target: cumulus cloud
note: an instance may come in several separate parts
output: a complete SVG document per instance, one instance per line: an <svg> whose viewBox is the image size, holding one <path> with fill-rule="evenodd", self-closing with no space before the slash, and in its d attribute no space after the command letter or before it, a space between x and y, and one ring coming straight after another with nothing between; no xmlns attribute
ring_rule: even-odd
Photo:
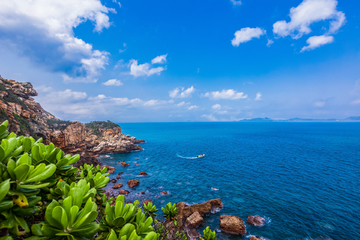
<svg viewBox="0 0 360 240"><path fill-rule="evenodd" d="M216 117L215 117L211 114L208 115L204 114L200 117L207 119L209 121L218 121Z"/></svg>
<svg viewBox="0 0 360 240"><path fill-rule="evenodd" d="M309 46L304 46L301 51L301 52L309 50L312 50L318 47L323 46L323 45L332 43L334 41L334 37L332 36L328 36L322 35L320 36L315 36L311 37L306 41L308 45Z"/></svg>
<svg viewBox="0 0 360 240"><path fill-rule="evenodd" d="M108 86L120 86L124 84L119 80L115 79L111 79L103 83L103 85Z"/></svg>
<svg viewBox="0 0 360 240"><path fill-rule="evenodd" d="M162 55L158 56L151 60L151 63L154 64L161 64L166 63L167 59L166 61L166 58L168 54L164 54L166 55Z"/></svg>
<svg viewBox="0 0 360 240"><path fill-rule="evenodd" d="M221 105L220 104L216 104L212 106L212 109L219 110L221 109Z"/></svg>
<svg viewBox="0 0 360 240"><path fill-rule="evenodd" d="M3 46L14 48L19 55L25 55L30 58L34 62L46 68L51 71L62 72L65 81L96 82L101 70L108 64L108 53L104 51L94 50L92 45L74 36L73 29L80 24L89 20L95 24L94 31L99 33L105 28L110 28L108 13L116 10L103 6L100 0L88 0L85 5L82 0L55 0L51 1L39 0L28 1L16 0L4 0L1 2L0 15L0 38Z"/></svg>
<svg viewBox="0 0 360 240"><path fill-rule="evenodd" d="M248 96L246 95L242 92L238 92L232 89L227 89L229 90L222 90L221 92L219 91L208 92L203 95L206 97L208 97L213 100L226 99L234 100L247 98Z"/></svg>
<svg viewBox="0 0 360 240"><path fill-rule="evenodd" d="M334 34L345 24L346 20L345 14L342 12L337 10L337 0L304 0L301 4L296 7L292 7L290 10L290 15L291 20L287 23L285 20L279 21L273 24L273 32L278 36L283 37L290 36L294 39L298 39L304 35L309 34L311 31L310 25L316 22L330 20L330 25L325 34L326 35Z"/></svg>
<svg viewBox="0 0 360 240"><path fill-rule="evenodd" d="M135 77L146 76L150 76L156 74L160 75L161 72L165 70L165 68L161 67L152 68L151 64L147 63L142 64L138 64L138 61L133 59L131 60L130 61L130 75L132 75Z"/></svg>
<svg viewBox="0 0 360 240"><path fill-rule="evenodd" d="M234 6L238 6L242 4L241 0L230 0L231 2Z"/></svg>
<svg viewBox="0 0 360 240"><path fill-rule="evenodd" d="M260 38L260 36L266 34L266 31L258 27L254 28L253 28L245 27L247 28L242 28L242 29L235 32L235 37L236 38L232 39L232 45L234 46L238 46L242 43L248 42L254 38Z"/></svg>
<svg viewBox="0 0 360 240"><path fill-rule="evenodd" d="M275 42L273 40L269 39L268 38L267 46L269 47Z"/></svg>
<svg viewBox="0 0 360 240"><path fill-rule="evenodd" d="M175 88L174 90L170 91L169 92L169 96L172 98L186 98L191 97L191 96L196 90L192 85L191 87L186 89L185 91L184 88Z"/></svg>
<svg viewBox="0 0 360 240"><path fill-rule="evenodd" d="M189 106L188 109L189 110L191 110L199 108L197 105L191 105L193 106Z"/></svg>
<svg viewBox="0 0 360 240"><path fill-rule="evenodd" d="M185 105L186 104L183 100L182 102L178 103L177 106L180 107Z"/></svg>
<svg viewBox="0 0 360 240"><path fill-rule="evenodd" d="M256 93L255 101L256 100L258 100L256 101L261 100L262 94L260 92Z"/></svg>

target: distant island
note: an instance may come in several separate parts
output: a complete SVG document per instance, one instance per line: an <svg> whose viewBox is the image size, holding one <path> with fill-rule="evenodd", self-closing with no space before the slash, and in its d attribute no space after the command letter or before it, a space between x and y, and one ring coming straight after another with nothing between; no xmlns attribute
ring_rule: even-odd
<svg viewBox="0 0 360 240"><path fill-rule="evenodd" d="M334 119L336 118L328 119L320 119L302 118L298 118L280 119L272 119L267 117L263 118L252 118L240 120L239 122L360 122L360 116L353 116L343 119Z"/></svg>

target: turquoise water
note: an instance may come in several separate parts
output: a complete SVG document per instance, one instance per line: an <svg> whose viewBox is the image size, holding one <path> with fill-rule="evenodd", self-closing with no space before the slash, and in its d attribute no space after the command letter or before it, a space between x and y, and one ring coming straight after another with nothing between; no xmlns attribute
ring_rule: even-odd
<svg viewBox="0 0 360 240"><path fill-rule="evenodd" d="M140 179L140 185L127 196L128 200L141 199L152 199L159 208L168 202L177 202L182 201L192 204L215 198L221 198L225 207L219 212L205 218L204 226L209 225L218 231L217 235L219 239L242 239L238 237L232 237L219 231L219 216L223 214L237 215L245 221L248 215L259 215L265 217L268 223L262 227L247 226L248 233L245 239L252 235L259 235L271 240L289 239L360 239L360 178L359 174L360 164L360 123L135 123L120 124L122 132L147 141L141 145L145 150L126 154L111 154L103 159L103 163L116 167L116 174L112 174L111 178L115 178L120 171L125 173L120 180L125 185L122 189L128 189L125 182L130 179ZM121 159L132 165L126 168L117 163ZM145 171L150 175L142 177L136 175L141 171ZM202 153L207 154L204 158L190 159ZM168 196L161 195L160 190L171 192ZM144 195L135 195L143 191ZM220 189L214 192L211 188ZM135 161L140 166L134 166Z"/></svg>

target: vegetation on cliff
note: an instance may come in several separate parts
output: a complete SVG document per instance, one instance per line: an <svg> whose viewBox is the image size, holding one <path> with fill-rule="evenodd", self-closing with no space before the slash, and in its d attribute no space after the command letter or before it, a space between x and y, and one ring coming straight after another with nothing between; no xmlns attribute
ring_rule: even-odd
<svg viewBox="0 0 360 240"><path fill-rule="evenodd" d="M65 155L63 151L51 144L47 145L43 144L41 138L37 140L31 137L18 136L14 133L9 133L7 129L8 121L4 121L0 126L0 240L24 239L31 240L41 239L70 240L104 239L111 240L125 240L188 239L183 230L177 228L177 208L169 203L164 214L170 217L163 221L155 219L157 208L151 203L139 207L139 200L132 203L125 203L124 195L119 195L115 200L106 196L103 189L109 181L107 169L84 164L80 170L72 165L80 159L79 155ZM203 240L215 240L213 234L207 229L204 233Z"/></svg>
<svg viewBox="0 0 360 240"><path fill-rule="evenodd" d="M101 131L100 133L99 129L112 129L118 127L119 127L119 125L112 122L108 120L109 121L94 121L85 124L86 128L89 128L93 130L92 133L92 134L97 136L101 136Z"/></svg>

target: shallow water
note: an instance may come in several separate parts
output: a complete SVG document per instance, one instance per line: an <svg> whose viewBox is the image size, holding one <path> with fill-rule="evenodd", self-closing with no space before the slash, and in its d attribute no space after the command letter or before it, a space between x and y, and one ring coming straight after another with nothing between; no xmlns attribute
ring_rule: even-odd
<svg viewBox="0 0 360 240"><path fill-rule="evenodd" d="M111 154L102 160L105 164L116 167L116 173L109 176L114 179L118 172L125 172L119 181L125 183L123 189L129 190L125 182L130 179L140 179L140 184L126 199L152 199L159 209L169 201L176 202L182 201L192 204L215 198L221 198L225 207L219 212L205 218L204 228L208 224L213 229L219 229L219 215L224 214L237 215L245 221L248 215L259 215L265 217L268 222L262 227L247 226L247 238L251 235L258 235L270 239L360 239L360 178L359 174L360 160L360 123L128 123L120 124L122 132L147 141L142 146L145 150L126 154ZM234 237L218 232L218 239L241 239L241 237ZM131 164L126 169L116 162L124 160ZM141 171L146 171L150 176L136 176ZM168 196L161 195L160 190L171 192ZM204 158L190 159L204 153ZM144 191L144 196L135 194ZM211 188L220 189L214 192ZM135 161L140 166L134 166Z"/></svg>

